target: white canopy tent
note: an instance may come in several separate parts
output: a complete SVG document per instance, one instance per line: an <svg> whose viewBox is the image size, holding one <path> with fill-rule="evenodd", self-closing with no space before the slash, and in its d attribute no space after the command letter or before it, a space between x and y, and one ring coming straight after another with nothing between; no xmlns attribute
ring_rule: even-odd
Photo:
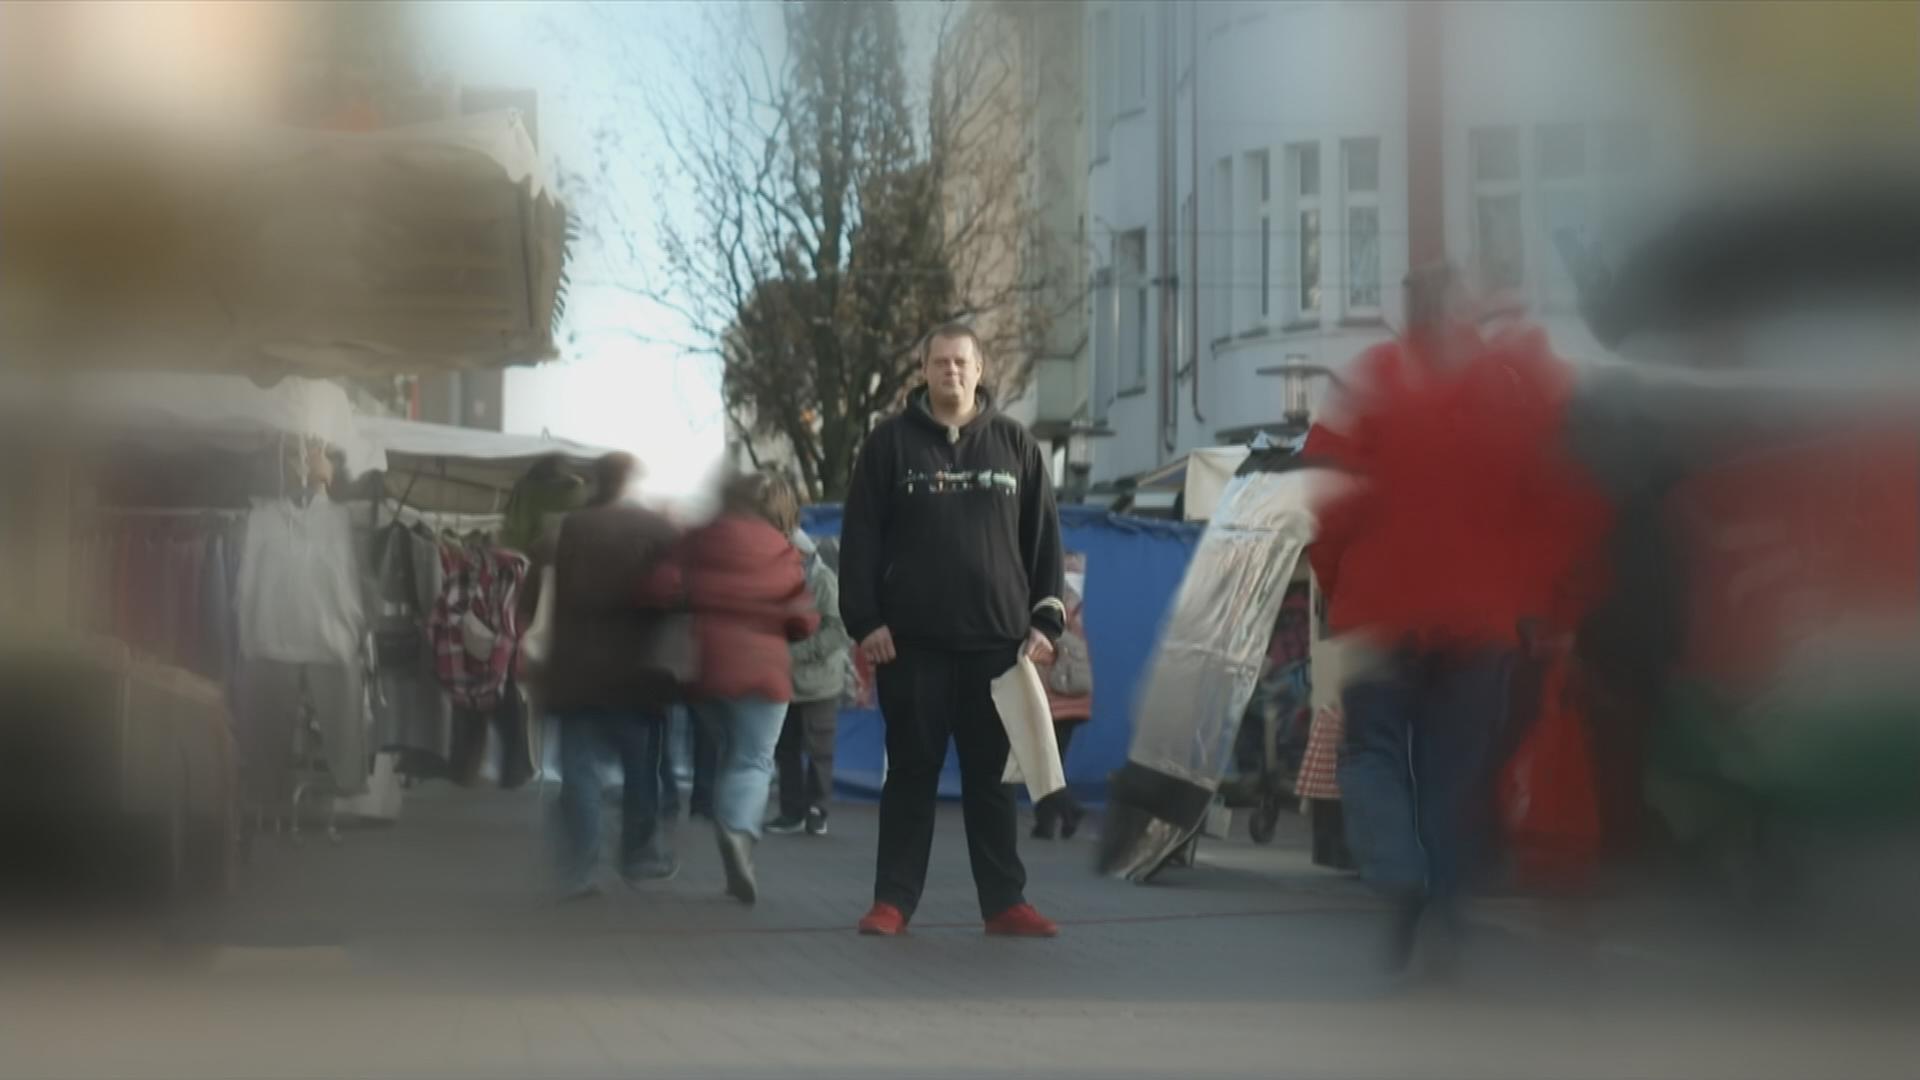
<svg viewBox="0 0 1920 1080"><path fill-rule="evenodd" d="M499 433L389 417L360 417L358 423L366 439L382 447L389 463L384 493L412 508L464 514L485 514L501 511L512 488L538 462L557 457L566 471L580 475L610 450L545 435L535 436Z"/></svg>
<svg viewBox="0 0 1920 1080"><path fill-rule="evenodd" d="M1250 452L1248 446L1198 448L1183 457L1139 478L1134 489L1139 493L1156 493L1167 499L1170 505L1173 496L1183 496L1184 520L1203 521L1210 519L1222 493Z"/></svg>
<svg viewBox="0 0 1920 1080"><path fill-rule="evenodd" d="M387 469L384 447L364 432L342 387L323 380L289 378L265 388L242 376L128 373L94 374L51 379L14 376L0 378L0 411L10 423L31 426L29 438L56 437L76 443L127 442L166 446L193 445L246 453L289 439L320 439L341 455L350 476Z"/></svg>

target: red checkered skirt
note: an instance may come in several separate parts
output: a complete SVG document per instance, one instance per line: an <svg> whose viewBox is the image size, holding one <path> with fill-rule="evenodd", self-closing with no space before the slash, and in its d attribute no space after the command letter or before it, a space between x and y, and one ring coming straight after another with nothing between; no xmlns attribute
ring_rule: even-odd
<svg viewBox="0 0 1920 1080"><path fill-rule="evenodd" d="M1344 733L1344 717L1339 705L1331 705L1315 710L1296 788L1299 798L1317 800L1339 800L1340 792L1337 776L1338 752Z"/></svg>

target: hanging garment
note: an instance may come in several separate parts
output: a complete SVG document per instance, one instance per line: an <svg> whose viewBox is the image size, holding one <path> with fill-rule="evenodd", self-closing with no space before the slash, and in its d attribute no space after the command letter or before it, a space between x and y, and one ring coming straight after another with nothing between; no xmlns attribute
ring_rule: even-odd
<svg viewBox="0 0 1920 1080"><path fill-rule="evenodd" d="M357 664L301 664L254 658L243 663L238 680L236 716L246 789L261 807L284 806L292 796L294 739L306 705L310 703L336 796L353 796L365 792L369 765L365 703L361 669Z"/></svg>
<svg viewBox="0 0 1920 1080"><path fill-rule="evenodd" d="M464 546L444 545L440 554L446 580L427 625L437 677L456 707L488 712L496 707L510 675L518 638L516 601L529 564L518 554L476 545ZM469 639L487 635L485 649L470 648Z"/></svg>
<svg viewBox="0 0 1920 1080"><path fill-rule="evenodd" d="M439 551L437 543L396 522L373 538L369 561L374 567L374 639L375 643L374 728L373 743L377 748L409 751L444 764L450 751L449 704L429 665L426 617L431 603L422 604L423 589L417 579L423 564L416 551L423 546L427 550L437 583ZM415 758L408 757L406 771L416 773Z"/></svg>
<svg viewBox="0 0 1920 1080"><path fill-rule="evenodd" d="M321 495L302 507L285 500L259 501L248 518L238 589L239 624L242 652L246 657L298 664L357 664L364 624L362 599L353 557L349 511Z"/></svg>
<svg viewBox="0 0 1920 1080"><path fill-rule="evenodd" d="M1338 749L1344 739L1344 723L1341 708L1337 703L1316 709L1296 786L1297 795L1304 801L1338 800L1340 796L1337 773Z"/></svg>
<svg viewBox="0 0 1920 1080"><path fill-rule="evenodd" d="M500 545L510 550L523 553L531 551L553 518L581 508L585 505L589 494L585 483L579 478L557 470L550 464L545 463L533 469L516 484L509 498L500 535Z"/></svg>

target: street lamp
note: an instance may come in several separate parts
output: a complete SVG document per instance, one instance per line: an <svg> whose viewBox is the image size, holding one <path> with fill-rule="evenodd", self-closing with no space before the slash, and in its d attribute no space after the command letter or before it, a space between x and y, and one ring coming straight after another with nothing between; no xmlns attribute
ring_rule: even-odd
<svg viewBox="0 0 1920 1080"><path fill-rule="evenodd" d="M1307 355L1294 353L1286 355L1283 364L1256 369L1256 374L1262 376L1277 376L1283 379L1283 428L1290 434L1299 434L1309 427L1311 420L1311 381L1316 378L1326 378L1337 386L1342 385L1338 376L1328 367L1309 363Z"/></svg>

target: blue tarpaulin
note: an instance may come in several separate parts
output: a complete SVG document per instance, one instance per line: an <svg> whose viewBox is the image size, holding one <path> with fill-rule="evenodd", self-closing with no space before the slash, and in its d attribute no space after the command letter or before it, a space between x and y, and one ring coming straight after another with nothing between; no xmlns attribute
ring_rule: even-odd
<svg viewBox="0 0 1920 1080"><path fill-rule="evenodd" d="M1070 785L1087 801L1103 800L1108 776L1125 762L1132 735L1132 710L1138 686L1143 682L1163 619L1184 576L1201 532L1200 526L1118 515L1092 507L1060 507L1064 549L1086 556L1086 591L1083 614L1094 675L1094 714L1076 733L1065 766ZM835 765L837 787L850 797L877 797L884 775L884 729L877 709L844 709L840 712ZM839 536L842 507L830 505L806 508L803 526L816 539ZM950 753L940 788L944 797L959 795L958 761Z"/></svg>

